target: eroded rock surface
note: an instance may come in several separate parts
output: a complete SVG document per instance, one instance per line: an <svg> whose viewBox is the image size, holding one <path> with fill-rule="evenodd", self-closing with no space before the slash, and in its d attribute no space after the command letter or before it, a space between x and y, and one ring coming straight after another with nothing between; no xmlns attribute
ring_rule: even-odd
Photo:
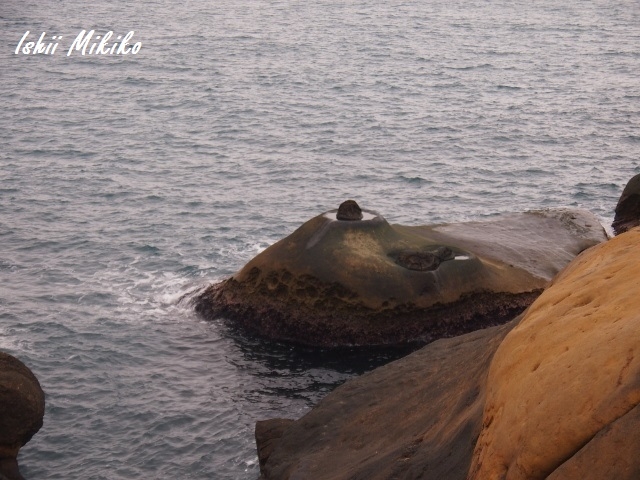
<svg viewBox="0 0 640 480"><path fill-rule="evenodd" d="M426 342L505 322L518 314L535 299L553 276L581 251L606 239L606 234L596 218L588 212L577 210L554 210L497 216L486 222L414 227L391 225L376 212L363 210L361 221L339 221L335 210L311 219L290 235L262 252L231 278L206 290L198 300L196 309L207 317L225 317L246 328L270 338L318 346L396 344L408 342Z"/></svg>
<svg viewBox="0 0 640 480"><path fill-rule="evenodd" d="M23 480L18 470L17 457L20 448L27 443L42 426L44 414L44 394L37 379L29 369L22 362L8 354L0 351L0 478L4 477L9 480Z"/></svg>
<svg viewBox="0 0 640 480"><path fill-rule="evenodd" d="M498 479L623 479L640 478L640 415L638 411L640 400L640 254L640 228L635 228L583 253L562 272L528 310L522 321L507 335L494 356L488 380L487 400L483 416L483 429L476 447L469 480Z"/></svg>

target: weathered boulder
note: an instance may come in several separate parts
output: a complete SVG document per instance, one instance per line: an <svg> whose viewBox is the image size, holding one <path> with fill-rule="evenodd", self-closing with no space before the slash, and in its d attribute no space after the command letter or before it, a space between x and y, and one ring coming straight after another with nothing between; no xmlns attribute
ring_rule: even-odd
<svg viewBox="0 0 640 480"><path fill-rule="evenodd" d="M640 174L633 177L627 184L620 198L616 207L614 221L612 227L616 235L623 233L632 228L640 225Z"/></svg>
<svg viewBox="0 0 640 480"><path fill-rule="evenodd" d="M18 470L17 456L21 447L25 445L42 426L45 406L44 394L37 379L30 370L22 362L8 354L0 352L0 478L4 477L9 480L18 480L23 479Z"/></svg>
<svg viewBox="0 0 640 480"><path fill-rule="evenodd" d="M505 325L489 328L450 339L441 339L408 356L347 382L333 391L308 413L297 421L277 419L256 423L256 437L262 476L267 479L334 479L418 479L463 480L467 474L475 444L481 428L487 376L493 354L504 337L521 317Z"/></svg>
<svg viewBox="0 0 640 480"><path fill-rule="evenodd" d="M337 220L350 221L357 221L362 220L363 216L362 211L358 204L353 200L347 200L340 205L337 212L336 217Z"/></svg>
<svg viewBox="0 0 640 480"><path fill-rule="evenodd" d="M487 398L483 416L483 429L477 444L468 478L472 480L501 479L640 479L640 406L640 254L640 228L635 228L583 253L555 278L552 285L531 306L522 320L505 338L493 358L488 379Z"/></svg>
<svg viewBox="0 0 640 480"><path fill-rule="evenodd" d="M412 227L390 224L376 212L363 210L361 221L340 221L335 210L311 219L290 235L262 252L231 278L204 291L197 301L196 309L206 317L225 317L244 327L270 338L320 346L398 344L408 342L426 342L505 322L518 314L536 298L551 278L581 251L608 238L593 214L579 210L553 210L501 215L484 222Z"/></svg>

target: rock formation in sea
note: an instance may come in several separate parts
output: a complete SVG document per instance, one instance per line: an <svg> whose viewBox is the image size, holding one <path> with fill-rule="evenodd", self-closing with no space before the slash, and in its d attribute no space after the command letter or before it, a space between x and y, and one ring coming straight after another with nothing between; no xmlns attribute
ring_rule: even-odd
<svg viewBox="0 0 640 480"><path fill-rule="evenodd" d="M43 422L45 403L44 394L37 379L28 367L11 355L0 352L0 480L24 480L19 471L17 457L20 448L26 444L41 427Z"/></svg>
<svg viewBox="0 0 640 480"><path fill-rule="evenodd" d="M302 418L296 421L274 420L257 423L256 437L264 479L405 479L474 480L497 479L629 480L640 478L640 336L640 296L638 292L640 273L640 228L635 228L580 254L553 281L543 294L519 317L505 325L431 343L411 355L349 381L337 388Z"/></svg>
<svg viewBox="0 0 640 480"><path fill-rule="evenodd" d="M358 204L353 200L347 200L340 205L336 214L336 219L346 221L357 221L362 220L363 216L362 211Z"/></svg>
<svg viewBox="0 0 640 480"><path fill-rule="evenodd" d="M196 309L206 317L225 317L237 324L269 338L317 346L398 344L409 342L423 343L502 323L516 316L538 296L551 278L581 251L607 239L606 234L596 218L587 211L562 209L498 215L486 221L426 226L391 225L377 212L362 209L353 201L346 201L340 208L312 218L290 235L263 251L231 278L210 287L198 298Z"/></svg>
<svg viewBox="0 0 640 480"><path fill-rule="evenodd" d="M627 184L619 200L615 210L615 216L612 225L615 234L618 235L632 228L640 225L640 174L633 177Z"/></svg>

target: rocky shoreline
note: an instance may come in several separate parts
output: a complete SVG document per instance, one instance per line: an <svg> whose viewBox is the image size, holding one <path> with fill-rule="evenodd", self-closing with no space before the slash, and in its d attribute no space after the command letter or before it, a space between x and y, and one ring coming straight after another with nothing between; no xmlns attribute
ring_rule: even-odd
<svg viewBox="0 0 640 480"><path fill-rule="evenodd" d="M504 325L434 342L408 356L341 385L298 421L270 420L256 423L256 439L263 477L267 479L387 479L392 478L485 479L491 478L538 479L640 479L640 462L636 453L640 440L638 434L640 423L640 298L637 293L640 264L636 246L640 243L640 227L584 252L564 270L524 314Z"/></svg>
<svg viewBox="0 0 640 480"><path fill-rule="evenodd" d="M640 239L640 209L629 208L628 197L637 196L640 175L631 180L620 203L628 207L616 209L616 237L581 252L553 281L523 314L503 325L436 341L408 356L347 382L322 399L312 410L298 420L276 419L256 422L256 440L263 479L413 479L466 480L503 479L614 479L629 480L640 478L640 434L640 296L638 290L640 275L640 256L636 255Z"/></svg>
<svg viewBox="0 0 640 480"><path fill-rule="evenodd" d="M561 209L502 215L485 222L413 227L388 224L377 212L361 211L355 202L316 217L248 263L237 275L204 291L195 307L206 316L226 315L237 324L271 338L313 345L378 345L420 342L429 344L401 359L346 382L328 395L302 418L258 421L255 432L261 475L265 479L421 479L458 480L513 479L640 479L640 306L640 174L630 181L619 200L613 227L617 236L610 240L593 215L579 210ZM45 398L37 378L20 360L0 351L0 480L23 480L17 461L18 452L43 425Z"/></svg>

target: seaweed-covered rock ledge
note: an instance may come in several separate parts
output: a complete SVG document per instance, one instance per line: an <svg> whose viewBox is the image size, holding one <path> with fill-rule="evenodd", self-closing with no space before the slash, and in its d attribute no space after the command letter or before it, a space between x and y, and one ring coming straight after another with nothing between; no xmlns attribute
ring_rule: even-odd
<svg viewBox="0 0 640 480"><path fill-rule="evenodd" d="M196 309L206 317L224 317L243 327L269 338L317 346L398 344L408 342L422 343L502 323L516 316L538 296L551 278L577 254L608 237L596 218L587 211L562 209L498 215L487 221L414 227L389 224L378 212L362 209L353 201L347 201L340 208L317 216L254 258L234 276L205 290L197 300Z"/></svg>

